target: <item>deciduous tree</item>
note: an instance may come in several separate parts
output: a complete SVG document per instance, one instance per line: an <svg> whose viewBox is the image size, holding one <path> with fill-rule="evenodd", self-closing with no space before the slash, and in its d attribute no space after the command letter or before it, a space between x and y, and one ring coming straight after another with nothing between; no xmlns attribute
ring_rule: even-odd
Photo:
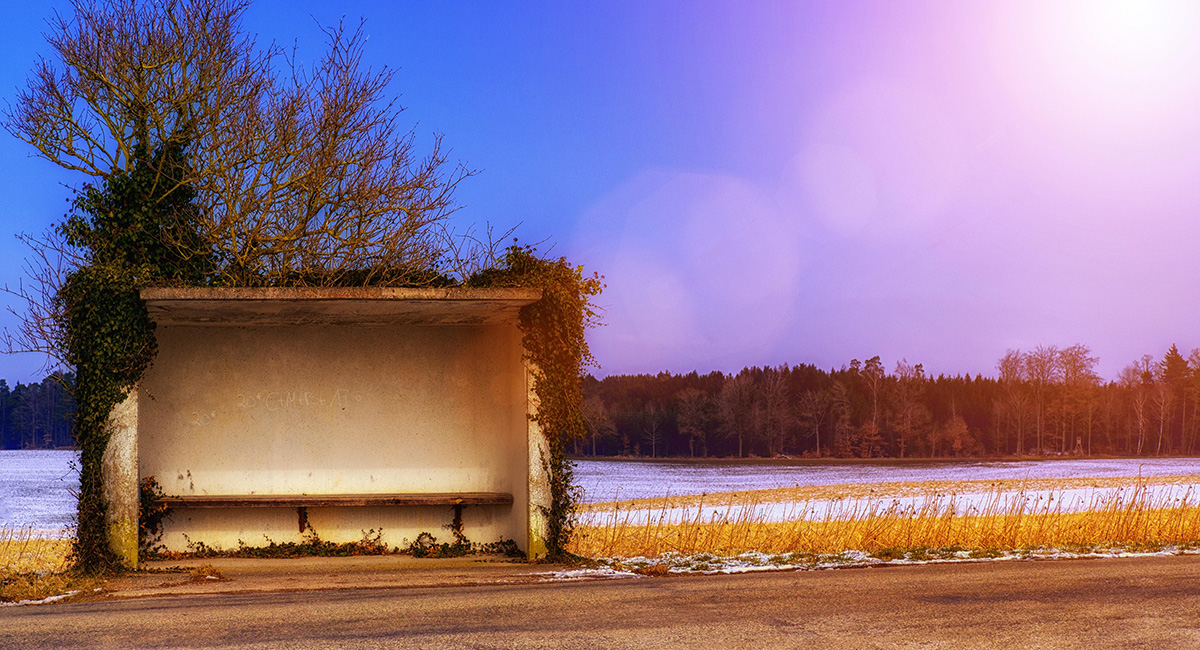
<svg viewBox="0 0 1200 650"><path fill-rule="evenodd" d="M1039 345L1032 351L1025 354L1023 359L1025 367L1025 377L1032 388L1036 420L1035 424L1037 437L1038 455L1044 453L1044 441L1043 437L1046 421L1046 404L1050 390L1060 376L1059 358L1058 347Z"/></svg>
<svg viewBox="0 0 1200 650"><path fill-rule="evenodd" d="M1002 391L1001 412L1007 433L1015 439L1017 456L1025 455L1026 450L1025 435L1031 421L1035 419L1033 414L1032 403L1027 394L1026 369L1025 356L1018 350L1010 349L997 363L998 378Z"/></svg>
<svg viewBox="0 0 1200 650"><path fill-rule="evenodd" d="M233 285L290 284L411 283L445 267L450 249L444 237L447 216L454 210L453 190L468 171L451 166L438 135L424 155L417 152L413 131L400 122L401 107L390 89L393 71L368 67L362 55L367 36L362 27L326 27L327 51L309 68L275 44L261 46L241 26L247 0L73 0L71 12L53 14L47 35L51 54L38 60L25 88L3 115L3 126L47 159L77 173L94 185L147 164L157 177L194 189L203 243L216 257L212 282ZM48 273L59 261L47 258L72 247L52 238L38 240L45 248L34 259L52 294L63 274ZM190 165L169 170L180 157L145 154L181 147Z"/></svg>
<svg viewBox="0 0 1200 650"><path fill-rule="evenodd" d="M872 410L871 415L871 422L878 432L879 418L879 398L885 376L885 371L879 356L874 356L866 361L861 370L861 376L871 397Z"/></svg>
<svg viewBox="0 0 1200 650"><path fill-rule="evenodd" d="M1060 371L1063 419L1063 438L1061 451L1066 452L1068 445L1073 445L1079 436L1077 427L1082 423L1087 426L1088 446L1090 447L1091 430L1086 417L1093 403L1095 390L1099 380L1094 369L1099 360L1092 355L1089 346L1082 344L1077 344L1060 350L1058 362Z"/></svg>
<svg viewBox="0 0 1200 650"><path fill-rule="evenodd" d="M893 400L894 408L893 420L896 437L895 454L901 458L905 457L908 447L918 430L927 425L929 418L928 410L921 402L925 381L924 370L921 364L909 364L905 358L897 362L894 374L896 381Z"/></svg>
<svg viewBox="0 0 1200 650"><path fill-rule="evenodd" d="M746 369L738 374L727 378L722 386L718 401L718 407L724 435L736 438L739 458L745 456L744 443L745 437L748 432L754 404L754 386L752 377Z"/></svg>
<svg viewBox="0 0 1200 650"><path fill-rule="evenodd" d="M679 433L685 437L688 442L689 454L694 457L696 453L697 442L699 442L702 457L707 455L707 429L709 425L711 401L706 393L694 387L688 387L679 393L676 398L678 404L677 417Z"/></svg>
<svg viewBox="0 0 1200 650"><path fill-rule="evenodd" d="M828 391L819 389L815 390L807 390L801 394L797 404L800 417L807 423L809 431L815 440L815 452L817 457L822 456L820 431L822 424L827 417L831 402L831 397Z"/></svg>
<svg viewBox="0 0 1200 650"><path fill-rule="evenodd" d="M594 457L597 453L597 439L607 439L615 437L615 428L607 407L599 395L591 394L584 398L582 405L582 412L587 429L591 439L591 452Z"/></svg>
<svg viewBox="0 0 1200 650"><path fill-rule="evenodd" d="M784 442L788 432L793 427L794 416L789 397L786 379L787 367L783 366L779 368L765 368L756 392L761 414L761 423L769 457L782 454Z"/></svg>

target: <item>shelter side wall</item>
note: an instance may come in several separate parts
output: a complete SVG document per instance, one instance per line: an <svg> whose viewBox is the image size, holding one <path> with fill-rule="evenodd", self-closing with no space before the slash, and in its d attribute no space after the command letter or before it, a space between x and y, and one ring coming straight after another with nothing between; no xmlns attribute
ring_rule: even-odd
<svg viewBox="0 0 1200 650"><path fill-rule="evenodd" d="M501 537L524 541L527 529L526 398L520 334L515 325L357 327L310 325L302 326L165 326L158 328L159 356L143 381L139 418L139 474L155 477L166 494L360 494L410 492L510 492L515 497L512 506L470 506L465 509L466 534L474 541L491 542ZM184 550L187 540L225 547L265 543L257 530L280 542L299 538L295 509L286 514L263 508L176 512L166 523L163 541L170 550ZM451 536L439 528L452 519L452 509L382 508L309 509L308 520L323 540L358 540L364 530L385 528L385 541L394 546L426 529L440 538Z"/></svg>

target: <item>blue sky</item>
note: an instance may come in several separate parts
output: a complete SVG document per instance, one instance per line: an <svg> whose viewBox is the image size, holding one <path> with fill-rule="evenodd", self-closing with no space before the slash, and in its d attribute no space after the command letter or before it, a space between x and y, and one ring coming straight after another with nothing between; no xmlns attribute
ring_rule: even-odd
<svg viewBox="0 0 1200 650"><path fill-rule="evenodd" d="M602 373L735 370L745 365L812 363L828 368L879 354L890 369L902 356L936 373L990 373L1006 348L1090 344L1108 378L1141 354L1200 347L1196 279L1200 273L1200 78L1200 21L1189 2L662 2L562 3L254 2L244 23L262 42L297 43L303 58L321 51L320 23L366 18L368 60L398 70L393 87L421 139L442 132L454 158L481 172L461 185L458 223L515 227L523 242L547 241L560 254L606 276L605 325L590 336ZM17 284L24 251L13 234L41 231L63 215L77 178L31 155L29 146L0 133L0 281ZM59 3L30 2L7 8L0 46L0 96L11 99L44 46L44 20ZM20 355L0 358L0 375L12 381L39 377L41 359Z"/></svg>

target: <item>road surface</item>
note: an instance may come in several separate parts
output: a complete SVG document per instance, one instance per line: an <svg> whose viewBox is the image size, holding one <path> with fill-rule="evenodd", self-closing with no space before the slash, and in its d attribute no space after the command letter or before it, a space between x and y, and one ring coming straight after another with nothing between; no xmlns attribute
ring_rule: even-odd
<svg viewBox="0 0 1200 650"><path fill-rule="evenodd" d="M731 575L662 577L588 582L176 596L73 603L49 606L0 608L0 648L493 648L1019 648L1144 649L1200 648L1200 555L1184 556L1087 560L1013 561Z"/></svg>

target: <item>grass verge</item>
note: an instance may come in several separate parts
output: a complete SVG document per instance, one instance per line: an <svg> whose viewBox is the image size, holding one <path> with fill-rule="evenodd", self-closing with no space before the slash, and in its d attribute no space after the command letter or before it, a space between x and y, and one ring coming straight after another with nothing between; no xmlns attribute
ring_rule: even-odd
<svg viewBox="0 0 1200 650"><path fill-rule="evenodd" d="M28 601L36 601L72 593L86 593L101 583L100 578L80 574L72 570L70 560L71 540L42 536L32 529L0 529L0 604Z"/></svg>

